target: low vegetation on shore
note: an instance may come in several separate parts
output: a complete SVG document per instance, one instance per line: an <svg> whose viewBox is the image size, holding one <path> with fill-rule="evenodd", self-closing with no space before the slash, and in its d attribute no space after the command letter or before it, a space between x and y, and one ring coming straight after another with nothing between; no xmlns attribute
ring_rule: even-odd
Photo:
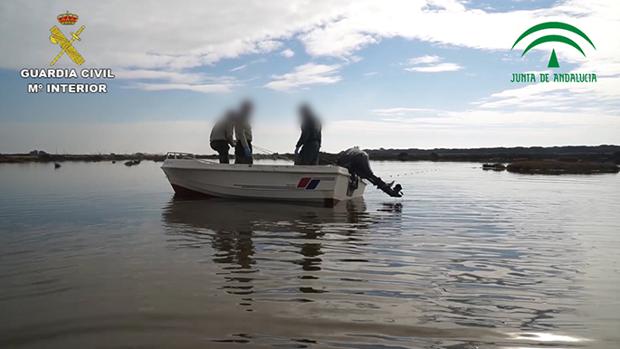
<svg viewBox="0 0 620 349"><path fill-rule="evenodd" d="M128 154L56 154L50 154L44 151L35 150L29 153L15 154L0 154L0 163L18 163L41 162L54 162L73 161L88 162L111 161L145 160L158 161L164 161L165 155L161 154L146 154L142 153Z"/></svg>
<svg viewBox="0 0 620 349"><path fill-rule="evenodd" d="M506 168L508 172L531 174L551 174L555 175L564 174L588 174L611 173L617 173L620 171L619 167L615 163L609 162L577 161L572 162L555 160L526 160L524 161L516 161L509 164Z"/></svg>
<svg viewBox="0 0 620 349"><path fill-rule="evenodd" d="M401 161L447 161L484 162L482 169L500 171L506 170L517 173L544 174L576 174L617 173L620 162L620 146L612 145L594 146L525 147L498 148L454 149L374 149L366 150L372 160ZM54 162L73 161L92 162L109 161L113 162L121 161L127 164L136 165L143 161L163 161L166 155L142 153L126 154L52 154L39 150L34 150L28 153L16 154L0 154L0 163ZM294 155L289 153L283 154L254 154L255 159L294 160ZM320 164L334 164L338 154L330 153L320 153ZM212 159L217 159L217 155L196 155L197 158Z"/></svg>
<svg viewBox="0 0 620 349"><path fill-rule="evenodd" d="M487 148L453 149L442 148L430 149L386 149L366 150L372 160L390 160L413 161L423 160L430 161L464 161L471 162L504 163L523 160L547 160L552 159L566 161L576 161L580 160L587 161L620 163L620 146L614 145L601 145L597 146L565 146L543 147L501 147Z"/></svg>

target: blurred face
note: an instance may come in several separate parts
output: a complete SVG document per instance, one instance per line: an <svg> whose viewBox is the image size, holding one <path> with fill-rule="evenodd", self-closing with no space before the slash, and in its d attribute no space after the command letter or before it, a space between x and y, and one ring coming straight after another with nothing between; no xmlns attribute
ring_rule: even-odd
<svg viewBox="0 0 620 349"><path fill-rule="evenodd" d="M226 117L228 120L232 120L235 119L236 115L234 111L231 110L226 113Z"/></svg>
<svg viewBox="0 0 620 349"><path fill-rule="evenodd" d="M308 118L311 114L309 107L307 105L303 105L299 107L299 116L302 121Z"/></svg>
<svg viewBox="0 0 620 349"><path fill-rule="evenodd" d="M240 111L241 116L244 118L249 118L252 112L253 106L251 102L249 101L244 101L241 106Z"/></svg>

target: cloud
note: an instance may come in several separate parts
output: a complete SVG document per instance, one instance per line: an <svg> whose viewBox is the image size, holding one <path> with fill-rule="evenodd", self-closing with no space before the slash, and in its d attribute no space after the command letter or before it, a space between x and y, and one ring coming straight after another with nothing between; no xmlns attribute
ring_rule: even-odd
<svg viewBox="0 0 620 349"><path fill-rule="evenodd" d="M180 69L211 65L223 59L275 51L282 46L282 40L295 38L301 41L310 55L318 56L349 57L362 48L388 38L401 38L459 47L489 50L508 50L511 43L520 32L514 24L525 27L546 20L574 18L578 27L584 27L603 52L597 57L617 66L620 54L617 42L611 33L618 28L620 3L606 0L579 1L569 0L551 8L498 12L466 8L466 2L455 0L395 0L385 4L379 4L372 0L338 0L294 1L293 5L283 2L267 4L250 2L241 6L235 2L223 4L215 0L187 0L181 8L175 2L161 2L156 5L149 1L139 0L129 2L114 0L104 2L96 1L81 1L73 5L73 11L79 14L86 27L80 47L86 57L88 65L144 69ZM10 68L46 66L48 61L42 57L52 57L58 48L46 41L49 27L54 24L56 14L66 10L66 4L61 1L35 0L29 2L5 1L0 3L0 29L4 34L0 50L12 54L0 56L0 67ZM563 56L583 60L568 47L560 49ZM15 16L14 13L28 13L28 16Z"/></svg>
<svg viewBox="0 0 620 349"><path fill-rule="evenodd" d="M292 50L287 48L279 53L284 57L288 58L292 58L295 54L296 53Z"/></svg>
<svg viewBox="0 0 620 349"><path fill-rule="evenodd" d="M231 72L233 72L243 70L249 65L246 64L242 64L244 65L237 66L229 70Z"/></svg>
<svg viewBox="0 0 620 349"><path fill-rule="evenodd" d="M426 55L424 56L416 57L408 59L408 64L411 65L429 64L438 63L442 59L438 56L432 55Z"/></svg>
<svg viewBox="0 0 620 349"><path fill-rule="evenodd" d="M288 38L305 28L315 25L330 15L329 1L296 5L247 3L242 6L233 3L223 4L215 0L188 0L181 6L173 2L160 2L154 5L151 1L139 0L128 2L117 0L103 2L88 0L72 4L71 11L80 15L80 23L85 25L82 40L77 47L86 59L86 65L119 68L135 67L141 69L176 69L198 67L215 63L223 59L238 57L242 55L267 53L279 49L282 45L281 38ZM57 50L56 46L49 43L49 28L56 23L56 14L66 11L67 5L64 1L34 0L30 2L6 1L0 3L0 28L5 32L0 48L4 51L11 50L12 54L0 57L0 67L10 68L46 66ZM27 13L27 16L15 16L16 13Z"/></svg>
<svg viewBox="0 0 620 349"><path fill-rule="evenodd" d="M300 36L301 41L305 44L307 50L311 55L320 56L332 56L344 58L354 55L353 53L371 44L380 42L377 36L352 30L346 19L338 22L334 22L325 27L320 27Z"/></svg>
<svg viewBox="0 0 620 349"><path fill-rule="evenodd" d="M425 55L427 56L416 57L409 59L407 63L408 67L404 69L407 71L414 72L432 73L457 71L463 69L460 65L455 63L441 62L443 59L438 56Z"/></svg>
<svg viewBox="0 0 620 349"><path fill-rule="evenodd" d="M114 72L117 79L146 80L164 80L177 83L197 83L204 80L206 77L204 74L175 71L147 70L148 69L137 69L133 70L117 70Z"/></svg>
<svg viewBox="0 0 620 349"><path fill-rule="evenodd" d="M273 75L273 80L266 84L265 87L275 90L282 91L292 90L306 87L312 85L323 85L336 83L342 79L338 74L341 66L339 65L328 65L322 64L309 63L296 67L292 72L281 75Z"/></svg>
<svg viewBox="0 0 620 349"><path fill-rule="evenodd" d="M375 109L371 110L372 113L377 115L383 118L393 118L417 116L425 116L436 115L438 112L438 110L430 108L403 107L393 107L391 108L383 108Z"/></svg>
<svg viewBox="0 0 620 349"><path fill-rule="evenodd" d="M467 2L455 0L395 0L386 5L379 5L371 0L361 0L347 3L340 11L340 15L325 20L323 24L312 28L299 37L311 55L341 57L353 54L359 49L387 38L402 38L458 47L489 50L510 50L510 45L523 30L529 26L544 21L574 19L580 28L583 24L594 37L603 37L605 32L617 27L618 16L613 14L620 12L620 4L603 0L594 0L586 3L576 0L568 0L549 8L496 12L489 12L479 9L467 8ZM613 42L613 38L608 35L605 41ZM570 48L562 48L563 52L571 52Z"/></svg>
<svg viewBox="0 0 620 349"><path fill-rule="evenodd" d="M168 83L138 83L133 86L134 87L141 90L150 91L182 90L195 92L206 93L224 93L231 92L233 85L229 84L190 84Z"/></svg>
<svg viewBox="0 0 620 349"><path fill-rule="evenodd" d="M618 143L620 131L620 118L610 115L600 116L589 113L575 113L568 115L562 112L531 111L527 112L518 111L514 112L494 110L483 111L475 110L447 112L440 117L436 117L369 121L355 119L335 121L324 132L324 148L329 149L343 149L347 146L356 145L366 148L392 147L397 148L421 148L452 147L457 148L507 146L545 146L577 144L593 145ZM350 135L345 140L342 134Z"/></svg>
<svg viewBox="0 0 620 349"><path fill-rule="evenodd" d="M137 80L126 87L149 91L183 90L204 93L224 93L231 92L233 88L241 84L231 77L214 77L201 73L178 71L140 70L121 70L116 72L117 79Z"/></svg>
<svg viewBox="0 0 620 349"><path fill-rule="evenodd" d="M272 40L264 40L262 41L258 41L256 44L257 50L260 52L271 52L276 50L282 46L282 44L280 41Z"/></svg>
<svg viewBox="0 0 620 349"><path fill-rule="evenodd" d="M518 111L541 110L550 112L559 111L570 113L587 112L598 115L605 114L620 116L620 101L618 97L619 79L615 78L604 78L593 84L572 83L539 83L503 90L472 104L484 110L511 110Z"/></svg>
<svg viewBox="0 0 620 349"><path fill-rule="evenodd" d="M406 68L405 70L412 72L434 73L443 72L449 72L461 70L462 68L461 66L455 63L440 63L440 64L424 66L419 66Z"/></svg>
<svg viewBox="0 0 620 349"><path fill-rule="evenodd" d="M532 25L545 21L569 21L586 32L596 45L597 50L589 49L585 58L568 45L559 45L555 48L563 66L567 62L574 64L574 71L595 72L600 78L598 83L585 86L520 86L495 92L475 105L477 110L498 112L539 110L585 116L586 112L611 114L620 112L620 40L614 35L620 27L620 2L605 0L568 0L559 2L547 8L507 11L488 11L470 8L468 2L456 0L397 0L381 3L371 0L327 0L280 2L248 2L241 6L235 2L224 3L214 0L186 0L183 7L174 2L128 1L115 0L103 1L86 1L75 2L70 10L80 15L80 23L86 26L82 39L76 46L86 59L85 67L110 67L125 72L116 76L135 82L132 87L150 90L178 89L208 93L230 91L240 85L233 80L207 77L194 71L210 69L221 60L280 51L285 40L297 40L312 58L336 57L346 62L357 62L363 48L394 38L423 42L442 47L478 50L494 53L510 53L510 46L522 31ZM46 67L59 49L48 41L49 27L54 24L56 14L66 11L66 2L57 0L0 1L0 30L3 34L0 46L0 68ZM282 75L276 75L265 87L277 90L288 90L341 81L340 66L308 63ZM458 63L444 61L437 56L427 55L411 59L404 69L415 72L436 73L463 69ZM550 46L541 45L534 50L549 52ZM68 61L61 59L60 67ZM497 64L511 64L500 60Z"/></svg>
<svg viewBox="0 0 620 349"><path fill-rule="evenodd" d="M224 4L215 0L188 0L181 6L173 2L154 2L143 0L128 2L117 0L106 2L89 0L73 4L69 10L80 15L80 23L85 25L82 40L75 46L87 60L83 67L108 67L117 70L159 71L172 76L179 71L210 67L222 60L253 54L259 55L279 50L282 46L281 40L319 24L333 15L330 1L307 2L292 6L282 3L267 4L250 2L241 6L237 3ZM56 15L67 10L67 4L63 1L34 0L30 2L8 1L0 2L0 29L5 33L0 41L0 51L12 53L0 56L0 68L15 69L26 67L47 67L51 58L57 54L58 47L48 42L49 28L56 23ZM191 83L172 84L167 87L202 91L223 90L224 86L210 86ZM58 63L59 68L71 66L67 59ZM164 88L163 84L149 85L137 85L150 88ZM27 13L27 16L16 16L15 13Z"/></svg>
<svg viewBox="0 0 620 349"><path fill-rule="evenodd" d="M352 4L338 16L326 21L324 25L313 28L300 37L309 54L317 56L349 57L362 48L388 38L401 38L409 40L417 40L443 46L474 49L492 52L503 51L510 52L510 46L522 31L534 24L546 21L568 21L587 32L597 46L596 50L589 48L586 58L568 45L558 45L555 49L563 64L575 64L573 71L594 72L602 78L598 83L585 86L527 87L516 87L510 90L520 90L510 97L508 90L499 95L495 94L488 99L485 108L522 108L526 104L541 107L549 89L554 89L553 101L548 104L555 110L569 110L576 105L575 101L585 102L579 110L619 112L620 88L620 41L610 33L617 32L620 27L620 2L601 0L588 1L566 0L548 8L496 12L468 8L467 3L454 0L430 1L400 1L390 2L390 6L381 6L361 0ZM454 71L462 69L460 64L442 61L436 56L422 56L410 61L405 69L412 72L431 73ZM550 45L541 45L534 50L550 51ZM535 39L551 32L532 34L531 41ZM529 103L532 98L539 104ZM584 40L576 36L574 41Z"/></svg>

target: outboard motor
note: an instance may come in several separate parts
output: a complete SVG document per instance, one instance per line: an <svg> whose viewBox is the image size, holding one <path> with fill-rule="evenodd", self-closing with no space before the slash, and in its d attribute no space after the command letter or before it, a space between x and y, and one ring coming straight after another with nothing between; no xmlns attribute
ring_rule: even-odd
<svg viewBox="0 0 620 349"><path fill-rule="evenodd" d="M353 147L340 153L337 162L338 166L347 168L350 174L355 177L359 177L367 180L390 196L395 197L402 197L402 187L399 183L393 186L394 182L386 183L380 178L374 175L370 167L368 154L357 147Z"/></svg>

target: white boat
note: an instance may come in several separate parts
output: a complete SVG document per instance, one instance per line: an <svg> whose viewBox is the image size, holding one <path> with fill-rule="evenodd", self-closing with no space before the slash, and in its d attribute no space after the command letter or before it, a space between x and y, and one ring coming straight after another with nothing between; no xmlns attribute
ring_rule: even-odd
<svg viewBox="0 0 620 349"><path fill-rule="evenodd" d="M352 181L347 169L333 165L317 166L242 164L222 164L207 160L195 158L192 154L184 153L168 153L162 168L175 192L180 195L194 195L198 194L206 196L230 198L238 198L322 203L329 206L335 205L337 202L362 197L366 184L361 180Z"/></svg>

